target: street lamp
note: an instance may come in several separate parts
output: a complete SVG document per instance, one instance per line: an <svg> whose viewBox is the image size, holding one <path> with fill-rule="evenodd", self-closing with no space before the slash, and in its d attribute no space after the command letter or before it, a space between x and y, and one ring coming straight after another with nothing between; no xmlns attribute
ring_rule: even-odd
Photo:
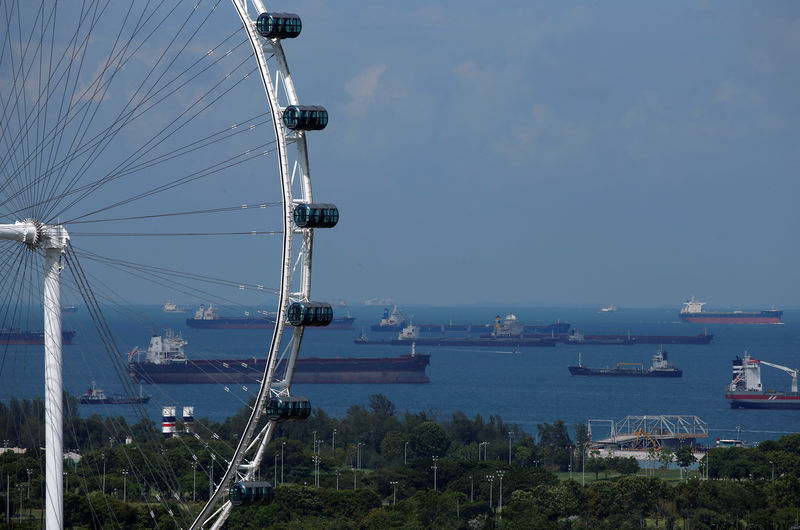
<svg viewBox="0 0 800 530"><path fill-rule="evenodd" d="M312 432L313 436L313 447L312 454L315 454L316 450L316 440L317 430L313 430Z"/></svg>
<svg viewBox="0 0 800 530"><path fill-rule="evenodd" d="M196 499L196 473L197 461L193 461L192 463L193 473L193 494L192 498L194 502Z"/></svg>
<svg viewBox="0 0 800 530"><path fill-rule="evenodd" d="M127 469L123 469L121 473L123 477L123 502L126 503L126 478L128 474L129 473Z"/></svg>
<svg viewBox="0 0 800 530"><path fill-rule="evenodd" d="M277 459L279 455L277 451L276 452L274 458L274 479L273 483L276 487L278 483L277 480Z"/></svg>
<svg viewBox="0 0 800 530"><path fill-rule="evenodd" d="M332 436L332 455L336 456L335 455L335 436L337 433L337 429L333 429Z"/></svg>
<svg viewBox="0 0 800 530"><path fill-rule="evenodd" d="M358 442L357 445L357 469L360 470L361 468L360 447L365 444L361 443L363 442Z"/></svg>
<svg viewBox="0 0 800 530"><path fill-rule="evenodd" d="M508 459L508 464L511 465L511 461L512 443L512 438L513 432L509 431L508 434L509 440Z"/></svg>
<svg viewBox="0 0 800 530"><path fill-rule="evenodd" d="M473 495L474 491L473 476L471 475L469 476L470 480L470 502L474 502L474 497Z"/></svg>
<svg viewBox="0 0 800 530"><path fill-rule="evenodd" d="M488 458L487 453L487 447L490 442L486 441L480 443L479 450L479 461L480 459L480 449L482 446L483 450L484 460L485 462Z"/></svg>
<svg viewBox="0 0 800 530"><path fill-rule="evenodd" d="M338 469L335 470L336 480L336 489L338 492L339 488L339 482L340 470Z"/></svg>
<svg viewBox="0 0 800 530"><path fill-rule="evenodd" d="M209 489L209 497L210 499L213 495L214 482L213 477L213 471L214 463L216 459L216 455L212 453L211 456L210 476Z"/></svg>
<svg viewBox="0 0 800 530"><path fill-rule="evenodd" d="M319 466L321 458L315 455L311 458L314 463L315 477L315 486L319 486Z"/></svg>
<svg viewBox="0 0 800 530"><path fill-rule="evenodd" d="M774 465L773 461L769 461L770 464L772 468L772 481L774 481L774 475L775 473L774 469Z"/></svg>
<svg viewBox="0 0 800 530"><path fill-rule="evenodd" d="M393 506L396 505L396 493L398 481L392 481L388 482L393 486Z"/></svg>
<svg viewBox="0 0 800 530"><path fill-rule="evenodd" d="M409 442L407 441L405 441L404 446L404 465L408 464L407 463L407 447Z"/></svg>
<svg viewBox="0 0 800 530"><path fill-rule="evenodd" d="M503 495L502 482L504 471L500 470L496 472L498 477L499 477L499 506L498 508L499 518L502 519L502 493Z"/></svg>
<svg viewBox="0 0 800 530"><path fill-rule="evenodd" d="M437 468L438 456L433 456L432 459L433 460L433 464L432 468L434 472L434 491L438 490L437 489Z"/></svg>
<svg viewBox="0 0 800 530"><path fill-rule="evenodd" d="M106 461L104 453L102 453L101 456L103 463L103 472L102 487L102 491L103 495L105 495L105 491L106 473Z"/></svg>
<svg viewBox="0 0 800 530"><path fill-rule="evenodd" d="M281 484L284 484L284 450L286 442L284 440L281 445Z"/></svg>
<svg viewBox="0 0 800 530"><path fill-rule="evenodd" d="M493 485L494 475L487 475L486 478L489 482L490 486L490 496L489 500L490 510L492 506L492 501Z"/></svg>

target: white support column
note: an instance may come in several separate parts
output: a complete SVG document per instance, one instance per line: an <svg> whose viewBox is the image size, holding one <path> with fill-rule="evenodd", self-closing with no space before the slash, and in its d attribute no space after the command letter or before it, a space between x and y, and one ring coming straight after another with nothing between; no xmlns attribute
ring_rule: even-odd
<svg viewBox="0 0 800 530"><path fill-rule="evenodd" d="M46 459L45 474L46 496L46 529L51 530L63 528L63 404L62 381L62 347L60 285L59 278L61 270L60 260L62 248L46 248L45 254L44 307L45 357L45 437Z"/></svg>

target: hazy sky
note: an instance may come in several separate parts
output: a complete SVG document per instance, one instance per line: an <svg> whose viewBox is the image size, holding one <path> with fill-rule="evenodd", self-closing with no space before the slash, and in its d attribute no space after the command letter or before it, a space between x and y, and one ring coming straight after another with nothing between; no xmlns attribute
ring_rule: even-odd
<svg viewBox="0 0 800 530"><path fill-rule="evenodd" d="M385 5L301 1L291 7L303 17L303 37L285 45L301 98L324 102L332 115L331 127L310 142L316 196L338 203L343 215L335 234L317 238L314 291L358 303L372 296L386 296L406 304L610 304L634 306L677 306L693 294L718 307L800 306L798 183L798 67L800 56L800 4L789 2L523 2L494 5L472 2L407 2Z"/></svg>
<svg viewBox="0 0 800 530"><path fill-rule="evenodd" d="M327 130L308 135L314 200L340 206L340 225L315 237L313 297L361 304L370 297L388 297L403 305L600 305L677 307L693 294L713 308L800 307L800 250L797 245L800 150L799 120L800 6L797 2L503 2L329 2L310 0L268 6L298 13L304 22L301 36L283 43L301 103L326 105L331 116ZM184 270L243 281L270 259L254 251L245 257L240 239L140 240L134 250L131 238L103 242L80 235L92 227L70 226L74 245L116 255L114 244L130 254L119 258L169 264ZM226 174L218 180L153 198L147 213L219 207L278 198L260 196L267 178L278 195L275 158L262 168ZM220 104L202 115L210 124L185 128L199 137L265 111L263 91L256 86L245 95ZM112 105L137 84L137 69L158 57L147 49L169 39L183 18L145 38L136 60L126 63L113 90L101 95ZM223 46L244 43L233 8L223 0L211 28L187 24L195 34L217 44L229 33L236 36ZM110 277L106 281L134 301L161 303L168 297L189 305L201 302L156 288L144 292ZM126 148L146 138L170 119L155 112L134 122ZM112 41L121 22L110 9L91 40L90 51ZM247 142L232 138L224 149L241 152L273 139L269 124L251 131ZM186 169L177 159L158 174L141 171L141 176L165 183ZM207 89L198 83L174 93L176 111ZM11 31L6 51L38 32L38 18L29 13L34 30ZM116 183L129 195L147 187L136 177ZM196 230L188 219L159 225L162 231ZM190 157L226 159L221 147L208 147ZM13 61L5 60L2 90L8 91ZM43 85L27 82L29 108ZM102 175L112 163L101 156L91 170ZM244 178L237 196L226 185L233 176ZM145 212L143 200L117 215ZM256 65L240 47L246 63L235 76ZM205 40L188 48L202 58ZM95 73L88 59L81 76ZM102 199L103 188L84 202Z"/></svg>

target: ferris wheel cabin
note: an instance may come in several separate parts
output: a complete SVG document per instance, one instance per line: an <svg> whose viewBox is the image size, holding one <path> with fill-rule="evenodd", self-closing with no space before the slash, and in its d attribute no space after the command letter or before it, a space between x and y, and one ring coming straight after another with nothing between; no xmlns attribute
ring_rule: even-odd
<svg viewBox="0 0 800 530"><path fill-rule="evenodd" d="M296 225L301 228L331 228L335 226L339 219L339 212L337 207L332 204L308 204L303 203L295 205L293 213L293 218Z"/></svg>
<svg viewBox="0 0 800 530"><path fill-rule="evenodd" d="M282 120L285 126L291 130L301 130L305 131L316 130L321 130L325 128L328 122L328 112L324 107L313 105L290 105L284 109Z"/></svg>
<svg viewBox="0 0 800 530"><path fill-rule="evenodd" d="M302 26L301 19L297 14L289 13L272 13L266 12L258 16L256 23L256 29L261 36L267 38L279 39L294 38L300 34Z"/></svg>
<svg viewBox="0 0 800 530"><path fill-rule="evenodd" d="M333 310L330 304L322 302L295 302L290 305L287 312L287 320L293 326L308 326L321 327L329 325L333 319Z"/></svg>
<svg viewBox="0 0 800 530"><path fill-rule="evenodd" d="M242 506L261 506L269 504L273 501L275 496L274 489L271 483L262 481L256 482L236 482L229 488L229 499L232 505L237 507Z"/></svg>
<svg viewBox="0 0 800 530"><path fill-rule="evenodd" d="M285 396L279 398L277 397L270 399L267 404L264 412L271 421L298 421L307 419L310 415L311 411L310 401L307 398L299 396Z"/></svg>

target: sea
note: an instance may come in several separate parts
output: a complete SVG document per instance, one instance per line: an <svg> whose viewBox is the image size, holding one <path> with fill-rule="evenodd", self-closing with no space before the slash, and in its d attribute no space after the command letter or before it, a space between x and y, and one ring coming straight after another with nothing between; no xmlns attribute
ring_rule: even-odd
<svg viewBox="0 0 800 530"><path fill-rule="evenodd" d="M800 431L800 411L731 409L723 395L732 374L732 360L747 351L755 358L794 368L800 367L800 310L785 310L782 325L704 325L679 322L677 308L620 308L615 312L601 313L598 308L510 307L438 307L410 306L401 308L416 323L491 323L511 312L524 324L567 322L582 333L661 335L715 334L710 345L664 345L670 361L683 371L683 378L614 378L570 376L567 366L580 362L589 367L615 366L618 362L640 362L648 366L659 345L570 345L514 349L493 347L417 347L418 353L430 353L429 384L297 384L291 393L309 398L313 406L341 419L353 405L367 405L370 395L383 394L401 411L426 411L443 420L458 410L471 417L496 415L535 436L538 425L563 420L573 433L575 424L592 421L595 437L603 436L597 430L630 416L681 415L695 417L708 426L709 444L718 438L757 442ZM104 312L118 349L124 356L136 348L146 350L151 335L173 330L187 340L186 355L195 358L238 358L264 355L272 333L265 330L200 330L187 327L185 320L193 314L164 313L159 306L141 306L129 311L109 310ZM64 326L78 331L73 345L64 347L64 389L76 396L86 392L93 379L108 395L123 390L118 365L98 347L94 326L84 307L64 316ZM337 313L355 316L354 330L307 329L299 355L311 357L384 357L410 353L410 346L358 345L354 340L363 332L376 341L394 338L396 333L370 332L370 326L379 322L385 308L378 306L337 308ZM221 421L240 410L257 391L257 385L143 385L142 390L154 396L143 410L158 425L163 406L194 406L195 417ZM6 353L0 375L0 399L42 397L43 356L29 350L24 360ZM129 405L80 405L81 416L96 414L136 419ZM761 371L764 389L789 390L791 378L787 373L764 366Z"/></svg>

